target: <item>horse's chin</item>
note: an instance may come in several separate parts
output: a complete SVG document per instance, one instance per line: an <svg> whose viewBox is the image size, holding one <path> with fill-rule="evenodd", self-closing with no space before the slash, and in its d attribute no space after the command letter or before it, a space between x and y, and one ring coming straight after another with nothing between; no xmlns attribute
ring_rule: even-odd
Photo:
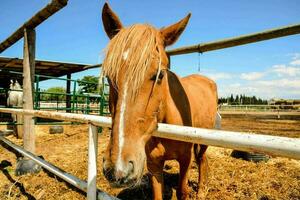
<svg viewBox="0 0 300 200"><path fill-rule="evenodd" d="M124 182L110 182L110 186L114 188L128 188L135 187L137 185L138 181L135 179L130 179Z"/></svg>
<svg viewBox="0 0 300 200"><path fill-rule="evenodd" d="M124 179L118 180L110 180L109 183L111 187L116 188L134 188L138 186L142 183L143 173L143 167L139 174L135 175L132 175ZM107 180L109 180L108 177Z"/></svg>

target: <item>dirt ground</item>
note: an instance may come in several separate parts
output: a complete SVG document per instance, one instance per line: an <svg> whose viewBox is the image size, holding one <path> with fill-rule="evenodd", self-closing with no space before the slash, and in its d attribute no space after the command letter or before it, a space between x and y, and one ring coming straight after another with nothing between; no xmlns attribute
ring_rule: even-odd
<svg viewBox="0 0 300 200"><path fill-rule="evenodd" d="M255 163L229 157L232 150L214 147L209 147L207 154L209 161L209 180L207 192L207 199L225 200L233 199L237 199L241 200L246 199L275 200L279 199L286 200L300 200L300 161L285 158L273 157L267 162ZM85 195L56 177L44 171L34 175L27 175L19 177L14 175L14 170L16 166L16 155L4 148L0 144L0 199L45 199L49 200L64 199L85 199ZM64 126L64 134L49 135L49 126L44 125L36 126L37 140L37 154L42 156L48 161L62 169L86 181L87 173L87 125L68 125ZM222 122L222 129L229 130L251 132L300 138L300 121L284 120L257 120L241 118L232 118L228 119L224 118ZM102 175L102 156L109 138L108 132L104 132L99 139L99 164L98 171L97 186L103 190L122 199L151 199L151 189L146 175L140 187L130 189L112 189ZM165 199L176 199L175 189L178 177L178 164L174 161L168 161L164 176L165 178ZM197 182L197 169L194 163L190 171L189 184L191 192L190 199L196 199L195 194L195 190ZM7 138L20 145L22 141L16 139L12 136Z"/></svg>

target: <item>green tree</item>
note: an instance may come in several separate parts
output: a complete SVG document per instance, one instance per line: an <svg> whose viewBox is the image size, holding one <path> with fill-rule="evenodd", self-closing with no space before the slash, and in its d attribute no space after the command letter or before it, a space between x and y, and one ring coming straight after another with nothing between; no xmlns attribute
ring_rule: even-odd
<svg viewBox="0 0 300 200"><path fill-rule="evenodd" d="M234 99L233 94L231 94L229 102L229 104L234 104Z"/></svg>
<svg viewBox="0 0 300 200"><path fill-rule="evenodd" d="M57 101L64 101L66 97L66 95L62 95L66 93L66 89L63 87L51 87L44 91L45 92L47 93L41 96L41 100L50 101L54 100Z"/></svg>
<svg viewBox="0 0 300 200"><path fill-rule="evenodd" d="M236 97L234 101L235 101L235 104L239 105L240 103L239 95L236 95Z"/></svg>
<svg viewBox="0 0 300 200"><path fill-rule="evenodd" d="M80 92L81 93L97 93L99 92L98 87L98 85L99 77L95 76L84 76L83 78L78 81L79 86L81 87Z"/></svg>

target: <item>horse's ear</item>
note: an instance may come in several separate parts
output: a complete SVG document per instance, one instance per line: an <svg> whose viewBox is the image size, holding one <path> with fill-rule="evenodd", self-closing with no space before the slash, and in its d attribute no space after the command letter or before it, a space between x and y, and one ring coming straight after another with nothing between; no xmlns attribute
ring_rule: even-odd
<svg viewBox="0 0 300 200"><path fill-rule="evenodd" d="M108 4L109 3L105 3L102 10L102 20L104 27L105 30L109 38L112 39L119 31L122 27L123 27L121 22L118 17L112 10Z"/></svg>
<svg viewBox="0 0 300 200"><path fill-rule="evenodd" d="M163 37L165 47L166 46L168 46L174 44L177 40L181 34L184 30L188 22L191 15L190 12L187 16L178 22L172 25L167 27L163 27L160 31Z"/></svg>

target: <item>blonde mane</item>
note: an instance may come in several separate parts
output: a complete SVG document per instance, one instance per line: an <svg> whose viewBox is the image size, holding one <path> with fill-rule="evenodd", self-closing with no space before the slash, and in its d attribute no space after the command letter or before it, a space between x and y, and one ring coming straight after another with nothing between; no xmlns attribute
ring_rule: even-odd
<svg viewBox="0 0 300 200"><path fill-rule="evenodd" d="M157 37L158 31L155 30L155 28L149 25L136 24L127 28L121 29L117 35L111 40L106 49L106 53L104 61L102 67L102 75L109 77L113 83L116 88L119 84L120 76L124 77L123 81L128 84L131 89L131 96L134 98L137 94L141 86L145 79L145 75L151 64L154 54L158 54L159 52Z"/></svg>

